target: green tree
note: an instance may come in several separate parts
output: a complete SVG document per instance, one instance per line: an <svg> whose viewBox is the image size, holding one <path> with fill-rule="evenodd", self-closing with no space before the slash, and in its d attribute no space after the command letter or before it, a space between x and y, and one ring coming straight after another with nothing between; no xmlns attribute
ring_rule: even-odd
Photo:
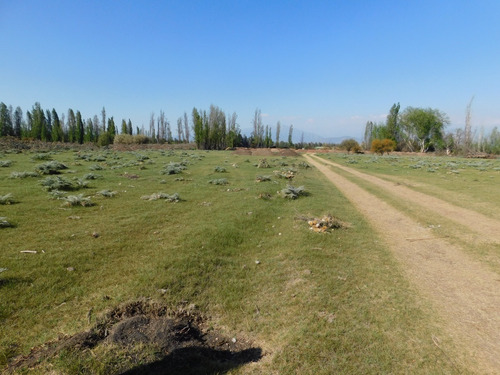
<svg viewBox="0 0 500 375"><path fill-rule="evenodd" d="M46 126L46 121L45 114L39 102L36 102L32 108L31 117L31 137L35 139L46 141L48 136Z"/></svg>
<svg viewBox="0 0 500 375"><path fill-rule="evenodd" d="M94 142L94 123L93 125L92 119L88 118L86 122L84 137L83 141L86 143L90 143Z"/></svg>
<svg viewBox="0 0 500 375"><path fill-rule="evenodd" d="M134 134L133 133L133 128L132 123L130 119L128 119L127 128L127 133L130 135Z"/></svg>
<svg viewBox="0 0 500 375"><path fill-rule="evenodd" d="M14 136L20 138L22 134L22 129L23 113L22 109L18 106L14 112L13 120L14 124L13 123L14 131Z"/></svg>
<svg viewBox="0 0 500 375"><path fill-rule="evenodd" d="M440 149L444 148L443 133L445 127L449 122L446 114L436 109L429 108L425 109L411 107L407 107L403 112L401 116L401 124L404 131L403 137L406 144L412 151L416 146L420 152L426 152L431 149Z"/></svg>
<svg viewBox="0 0 500 375"><path fill-rule="evenodd" d="M400 105L399 103L393 104L387 117L386 124L388 138L394 140L397 145L401 140L399 118Z"/></svg>
<svg viewBox="0 0 500 375"><path fill-rule="evenodd" d="M0 136L10 136L14 135L14 133L12 123L12 117L10 112L9 109L5 103L1 102L0 105Z"/></svg>
<svg viewBox="0 0 500 375"><path fill-rule="evenodd" d="M352 139L346 139L341 142L339 146L342 149L346 150L348 153L352 151L353 152L359 152L361 149L358 142L355 140L351 138Z"/></svg>
<svg viewBox="0 0 500 375"><path fill-rule="evenodd" d="M74 111L70 108L68 111L67 127L68 129L68 141L71 143L76 143L78 140L77 136L77 132L76 119Z"/></svg>
<svg viewBox="0 0 500 375"><path fill-rule="evenodd" d="M127 124L125 120L126 119L122 119L121 128L121 134L128 134L128 129Z"/></svg>
<svg viewBox="0 0 500 375"><path fill-rule="evenodd" d="M294 124L290 125L288 137L288 147L293 147L293 143L292 139L293 133L293 125Z"/></svg>
<svg viewBox="0 0 500 375"><path fill-rule="evenodd" d="M280 138L281 124L279 120L276 125L276 147L280 147Z"/></svg>
<svg viewBox="0 0 500 375"><path fill-rule="evenodd" d="M55 109L53 107L52 112L52 141L55 142L63 142L64 140L64 135L61 123L58 115Z"/></svg>
<svg viewBox="0 0 500 375"><path fill-rule="evenodd" d="M80 111L76 111L76 140L79 144L83 144L85 135L85 126Z"/></svg>

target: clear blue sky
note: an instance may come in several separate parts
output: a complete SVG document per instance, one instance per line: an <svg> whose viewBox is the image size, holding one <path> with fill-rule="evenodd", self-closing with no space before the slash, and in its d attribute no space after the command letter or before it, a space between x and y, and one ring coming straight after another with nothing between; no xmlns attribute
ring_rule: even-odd
<svg viewBox="0 0 500 375"><path fill-rule="evenodd" d="M489 130L500 123L500 0L447 0L391 1L387 0L283 1L255 0L213 1L110 1L0 0L0 101L27 111L38 101L45 110L55 108L60 114L70 109L80 110L84 119L99 114L103 106L117 123L130 118L134 126L148 126L150 114L163 110L174 128L177 118L195 107L208 110L211 103L219 106L227 113L236 112L241 129L249 128L255 108L261 108L264 123L274 127L279 119L283 125L332 137L347 135L361 137L367 120L383 121L393 103L400 102L403 109L408 106L437 108L448 115L452 124L450 128L463 126L467 103L474 96L472 118L474 127Z"/></svg>

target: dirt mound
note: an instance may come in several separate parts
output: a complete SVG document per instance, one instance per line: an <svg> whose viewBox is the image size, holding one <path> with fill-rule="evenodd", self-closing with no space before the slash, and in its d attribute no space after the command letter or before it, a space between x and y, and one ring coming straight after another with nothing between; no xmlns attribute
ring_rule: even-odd
<svg viewBox="0 0 500 375"><path fill-rule="evenodd" d="M257 361L263 356L260 348L254 348L249 341L241 338L230 338L212 329L207 328L207 319L197 312L193 305L187 308L183 307L173 310L160 304L144 300L132 302L118 307L104 315L89 331L78 333L72 336L61 337L57 340L32 349L29 355L16 358L9 365L7 371L11 372L34 367L38 364L65 351L81 351L93 348L104 343L127 348L138 344L155 346L161 354L157 361L144 365L139 366L126 372L127 374L140 373L156 373L157 369L173 371L177 373L189 373L193 371L193 365L213 368L217 371L224 371L241 365L245 363Z"/></svg>

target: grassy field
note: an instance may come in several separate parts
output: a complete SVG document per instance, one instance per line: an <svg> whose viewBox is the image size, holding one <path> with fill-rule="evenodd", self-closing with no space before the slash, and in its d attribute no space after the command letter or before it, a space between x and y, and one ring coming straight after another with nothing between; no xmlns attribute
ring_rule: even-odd
<svg viewBox="0 0 500 375"><path fill-rule="evenodd" d="M267 373L333 374L428 373L446 374L469 373L472 365L441 334L438 315L421 300L388 250L351 204L316 170L302 166L300 157L267 157L272 168L256 168L262 157L242 156L230 152L168 151L112 152L114 151L63 151L46 153L2 151L0 160L0 195L8 204L0 204L0 215L13 226L0 229L0 268L8 269L0 274L0 366L4 367L18 355L28 355L33 347L90 329L105 313L122 304L147 299L170 308L191 305L206 318L209 328L263 350L260 360L239 366L216 367L208 373L254 374ZM165 353L150 345L123 346L103 343L91 349L62 351L38 361L34 370L18 368L18 373L119 373L163 360ZM399 176L444 190L447 185L438 183L441 173L401 166L421 160L347 157L338 160L379 173ZM467 196L480 208L483 199L470 191L489 193L485 183L498 180L498 163L484 172L458 168L450 177L464 179L463 184L454 184L456 192ZM312 232L303 217L320 217L329 213L350 224L349 228L327 233ZM304 186L307 194L291 201L277 194L290 182L275 175L273 171L294 169L293 186ZM59 175L23 176L15 172L45 171L50 158L67 166ZM157 193L178 194L179 202L140 199ZM46 188L67 182L70 190L54 193ZM270 176L270 181L256 182L256 176ZM56 176L63 177L63 182L51 179ZM85 205L69 206L79 200Z"/></svg>

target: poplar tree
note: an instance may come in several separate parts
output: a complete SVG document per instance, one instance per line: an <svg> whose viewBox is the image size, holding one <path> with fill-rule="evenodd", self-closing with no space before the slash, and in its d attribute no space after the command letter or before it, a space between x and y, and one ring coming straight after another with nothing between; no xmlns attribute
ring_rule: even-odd
<svg viewBox="0 0 500 375"><path fill-rule="evenodd" d="M85 132L85 128L80 111L77 111L76 114L76 142L80 143L78 144L83 144Z"/></svg>

